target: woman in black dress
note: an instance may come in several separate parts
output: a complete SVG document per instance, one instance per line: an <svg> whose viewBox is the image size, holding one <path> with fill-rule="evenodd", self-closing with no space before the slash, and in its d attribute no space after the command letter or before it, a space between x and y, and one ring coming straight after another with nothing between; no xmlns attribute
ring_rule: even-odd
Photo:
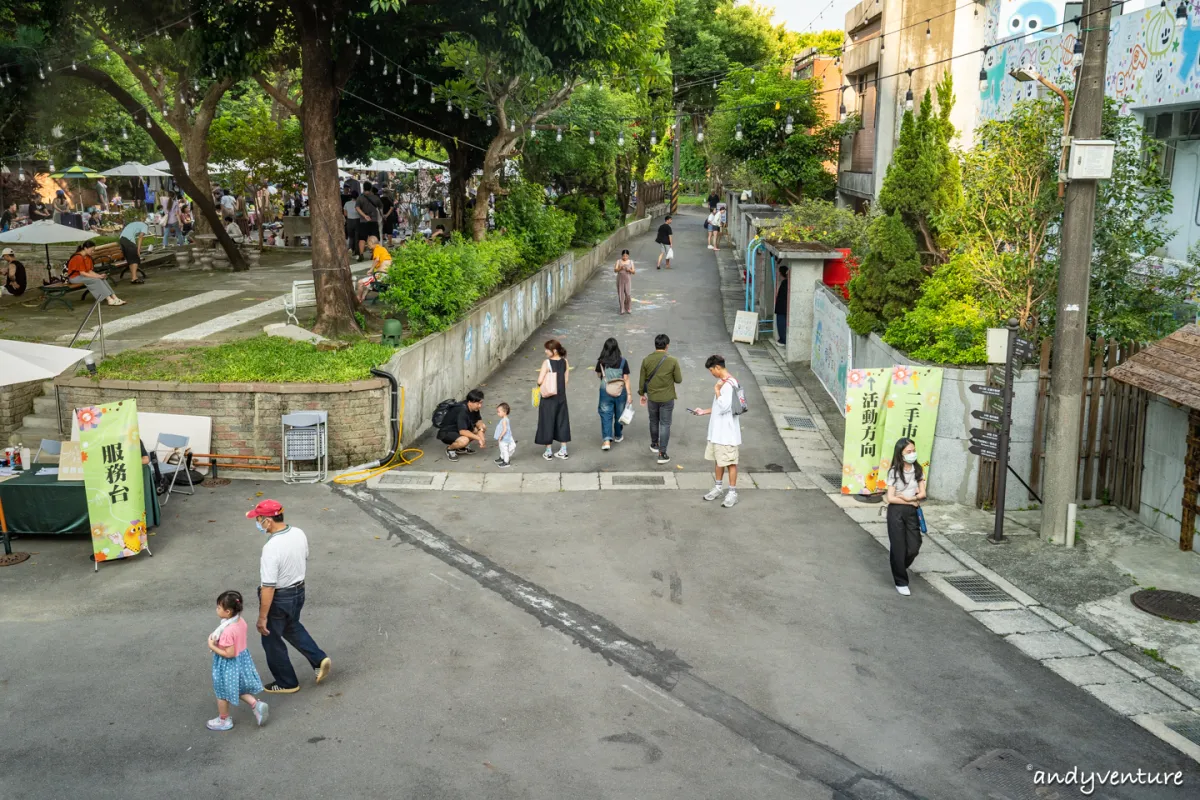
<svg viewBox="0 0 1200 800"><path fill-rule="evenodd" d="M566 350L559 341L552 339L543 344L547 358L540 370L538 379L541 395L538 410L538 423L534 443L546 446L542 457L548 461L555 457L566 460L568 456L567 445L571 438L566 392L569 374L569 366L566 360ZM559 451L554 453L552 447L554 440L561 443Z"/></svg>

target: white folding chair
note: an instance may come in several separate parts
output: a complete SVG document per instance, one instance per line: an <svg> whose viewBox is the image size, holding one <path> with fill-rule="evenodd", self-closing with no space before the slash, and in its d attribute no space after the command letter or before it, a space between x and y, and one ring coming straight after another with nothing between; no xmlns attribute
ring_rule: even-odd
<svg viewBox="0 0 1200 800"><path fill-rule="evenodd" d="M160 433L155 448L159 463L159 471L165 477L170 475L170 481L160 505L164 505L168 502L180 472L184 475L190 490L183 493L181 484L180 493L188 495L194 495L194 487L187 464L186 449L190 441L189 437L174 434Z"/></svg>
<svg viewBox="0 0 1200 800"><path fill-rule="evenodd" d="M43 453L53 456L61 456L61 441L57 440L43 438L37 451L33 459L34 463L40 463L40 457Z"/></svg>

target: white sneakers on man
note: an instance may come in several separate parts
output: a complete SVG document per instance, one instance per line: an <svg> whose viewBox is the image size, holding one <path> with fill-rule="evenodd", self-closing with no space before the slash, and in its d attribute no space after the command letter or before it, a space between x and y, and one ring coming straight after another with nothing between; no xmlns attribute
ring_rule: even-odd
<svg viewBox="0 0 1200 800"><path fill-rule="evenodd" d="M896 586L896 589L899 594L906 597L911 595L910 587L906 586Z"/></svg>

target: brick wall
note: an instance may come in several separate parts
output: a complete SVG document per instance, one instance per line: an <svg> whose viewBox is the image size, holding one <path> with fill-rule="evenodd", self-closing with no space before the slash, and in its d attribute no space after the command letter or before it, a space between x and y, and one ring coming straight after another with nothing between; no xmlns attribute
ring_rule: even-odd
<svg viewBox="0 0 1200 800"><path fill-rule="evenodd" d="M42 394L42 380L0 387L0 445L7 444L9 435L21 427L24 417L33 412L33 400Z"/></svg>
<svg viewBox="0 0 1200 800"><path fill-rule="evenodd" d="M65 430L70 430L69 414L73 408L134 398L140 411L210 417L212 421L211 452L236 455L268 455L279 465L282 451L281 415L295 411L327 410L330 468L339 469L384 457L390 444L388 382L375 378L343 384L262 384L252 383L202 384L100 380L77 378L59 379Z"/></svg>

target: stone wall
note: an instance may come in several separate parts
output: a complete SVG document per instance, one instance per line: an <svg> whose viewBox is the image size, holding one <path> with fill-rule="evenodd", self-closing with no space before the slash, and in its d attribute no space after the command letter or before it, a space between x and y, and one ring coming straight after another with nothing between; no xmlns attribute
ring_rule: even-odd
<svg viewBox="0 0 1200 800"><path fill-rule="evenodd" d="M328 411L329 467L339 469L387 456L390 447L388 382L377 378L341 384L180 383L147 381L96 380L86 377L56 379L62 400L63 430L69 430L71 409L133 398L142 412L207 416L212 419L211 453L270 456L279 465L282 454L281 415L295 411L320 410Z"/></svg>
<svg viewBox="0 0 1200 800"><path fill-rule="evenodd" d="M23 383L0 387L0 445L8 443L8 437L21 427L25 416L32 413L34 405L34 399L42 394L42 380Z"/></svg>
<svg viewBox="0 0 1200 800"><path fill-rule="evenodd" d="M586 254L578 257L568 254L543 268L521 283L507 288L480 303L462 320L447 330L427 337L397 352L383 368L396 377L404 394L402 444L408 446L430 427L432 414L440 400L452 398L462 399L470 389L478 386L526 341L546 319L565 303L589 279L600 264L606 264L611 254L630 239L653 230L657 217L665 213L665 205L650 208L648 216L620 228Z"/></svg>

